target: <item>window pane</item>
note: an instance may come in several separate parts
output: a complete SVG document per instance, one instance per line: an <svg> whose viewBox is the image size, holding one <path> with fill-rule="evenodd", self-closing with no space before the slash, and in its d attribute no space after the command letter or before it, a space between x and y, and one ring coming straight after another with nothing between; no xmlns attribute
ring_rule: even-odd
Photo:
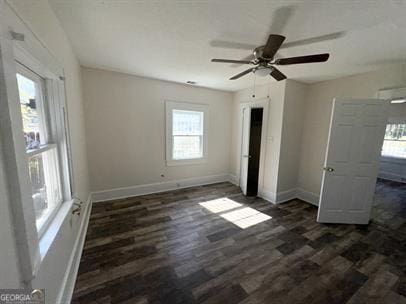
<svg viewBox="0 0 406 304"><path fill-rule="evenodd" d="M21 75L17 73L17 78L20 102L23 124L23 128L26 145L27 150L39 148L41 144L43 144L45 139L44 136L44 126L43 126L39 101L40 94L39 89L40 91L39 85L32 80Z"/></svg>
<svg viewBox="0 0 406 304"><path fill-rule="evenodd" d="M386 128L385 138L382 149L382 155L385 156L402 158L406 158L406 124L388 124Z"/></svg>
<svg viewBox="0 0 406 304"><path fill-rule="evenodd" d="M54 148L31 157L29 160L29 171L32 188L32 195L34 204L34 208L36 217L37 227L40 228L58 204L61 202L62 198L58 166L57 153L56 148Z"/></svg>
<svg viewBox="0 0 406 304"><path fill-rule="evenodd" d="M199 158L203 157L202 148L202 136L173 136L173 159L192 159Z"/></svg>
<svg viewBox="0 0 406 304"><path fill-rule="evenodd" d="M173 135L203 135L203 112L192 111L173 110L172 116L173 120Z"/></svg>

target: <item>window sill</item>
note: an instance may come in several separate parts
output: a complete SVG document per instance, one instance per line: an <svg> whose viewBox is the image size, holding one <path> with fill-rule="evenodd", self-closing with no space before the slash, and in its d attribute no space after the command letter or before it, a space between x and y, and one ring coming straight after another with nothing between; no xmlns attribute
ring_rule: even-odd
<svg viewBox="0 0 406 304"><path fill-rule="evenodd" d="M176 160L167 160L166 163L167 166L175 166L192 165L205 163L207 162L207 158L197 158L199 159L194 159Z"/></svg>
<svg viewBox="0 0 406 304"><path fill-rule="evenodd" d="M42 262L47 254L58 234L60 229L69 213L72 207L74 200L72 199L62 203L51 222L49 224L39 240L40 261Z"/></svg>

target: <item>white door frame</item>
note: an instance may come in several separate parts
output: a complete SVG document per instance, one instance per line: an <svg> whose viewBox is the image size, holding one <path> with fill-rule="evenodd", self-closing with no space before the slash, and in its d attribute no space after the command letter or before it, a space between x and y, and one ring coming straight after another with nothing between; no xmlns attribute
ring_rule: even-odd
<svg viewBox="0 0 406 304"><path fill-rule="evenodd" d="M261 140L260 163L259 167L258 188L258 196L260 196L263 191L264 186L263 185L264 172L266 155L267 135L268 128L269 106L270 98L263 98L252 102L245 102L240 104L239 115L239 122L238 145L239 148L237 152L237 156L238 162L237 171L239 175L238 178L238 185L241 186L241 178L242 174L241 170L243 143L243 112L244 108L250 109L257 108L263 108L263 116L261 136Z"/></svg>

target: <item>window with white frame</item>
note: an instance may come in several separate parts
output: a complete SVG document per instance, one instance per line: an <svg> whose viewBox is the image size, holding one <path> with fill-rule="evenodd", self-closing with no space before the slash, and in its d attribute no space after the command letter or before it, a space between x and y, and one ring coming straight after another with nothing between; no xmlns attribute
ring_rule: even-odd
<svg viewBox="0 0 406 304"><path fill-rule="evenodd" d="M386 130L382 150L382 156L398 158L406 158L406 124L389 124L386 126Z"/></svg>
<svg viewBox="0 0 406 304"><path fill-rule="evenodd" d="M53 94L56 96L55 92L48 92L52 85L46 85L46 79L35 73L22 65L17 64L17 80L21 113L22 123L31 187L33 204L38 232L41 234L54 215L65 198L63 188L68 181L66 180L68 172L63 173L61 158L66 157L64 142L64 119L61 104L58 98L51 99L47 97Z"/></svg>
<svg viewBox="0 0 406 304"><path fill-rule="evenodd" d="M202 162L207 159L207 137L208 105L166 101L166 147L167 165L185 164L190 164Z"/></svg>

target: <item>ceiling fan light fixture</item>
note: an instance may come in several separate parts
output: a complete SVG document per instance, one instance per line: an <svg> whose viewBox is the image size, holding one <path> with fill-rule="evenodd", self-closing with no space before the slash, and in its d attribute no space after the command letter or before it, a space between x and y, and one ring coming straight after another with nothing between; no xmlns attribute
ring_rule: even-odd
<svg viewBox="0 0 406 304"><path fill-rule="evenodd" d="M265 67L259 67L259 68L255 70L255 74L258 76L263 77L268 76L271 71L271 68Z"/></svg>

